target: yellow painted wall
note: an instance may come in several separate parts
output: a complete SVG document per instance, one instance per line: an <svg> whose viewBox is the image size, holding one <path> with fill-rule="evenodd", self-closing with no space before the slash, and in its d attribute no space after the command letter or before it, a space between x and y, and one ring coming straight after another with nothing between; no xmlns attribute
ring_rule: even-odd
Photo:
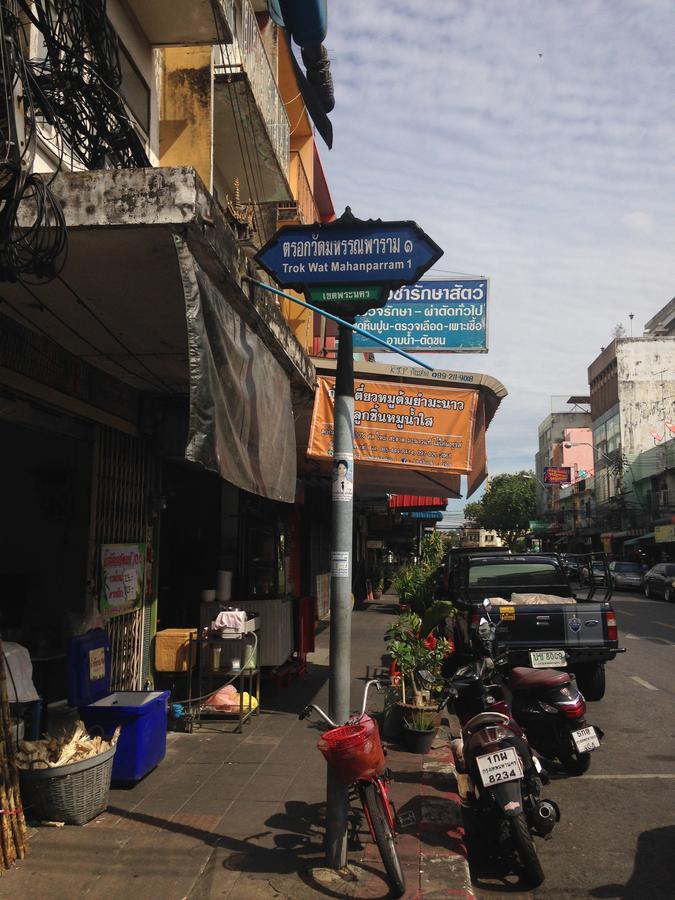
<svg viewBox="0 0 675 900"><path fill-rule="evenodd" d="M160 108L160 166L191 166L195 168L210 192L213 187L213 87L212 46L167 48L163 49L162 94Z"/></svg>
<svg viewBox="0 0 675 900"><path fill-rule="evenodd" d="M313 336L313 320L314 312L283 298L280 298L281 311L292 330L298 342L309 356L312 352ZM302 295L290 290L285 292L303 299Z"/></svg>

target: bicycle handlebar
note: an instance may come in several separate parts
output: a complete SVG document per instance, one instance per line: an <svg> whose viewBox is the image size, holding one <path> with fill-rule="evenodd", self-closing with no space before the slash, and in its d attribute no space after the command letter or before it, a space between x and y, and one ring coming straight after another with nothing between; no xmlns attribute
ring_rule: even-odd
<svg viewBox="0 0 675 900"><path fill-rule="evenodd" d="M379 678L381 679L371 679L367 681L364 687L363 700L360 714L352 716L348 719L348 724L357 724L365 715L368 693L371 687L375 685L378 691L382 690L384 686L391 683L390 679ZM317 704L310 704L297 716L301 720L308 718L311 714L313 709L330 725L334 728L339 727Z"/></svg>

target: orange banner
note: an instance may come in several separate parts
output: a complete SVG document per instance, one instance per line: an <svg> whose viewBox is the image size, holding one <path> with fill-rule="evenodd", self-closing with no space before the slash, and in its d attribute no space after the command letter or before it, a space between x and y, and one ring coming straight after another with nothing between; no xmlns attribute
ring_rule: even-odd
<svg viewBox="0 0 675 900"><path fill-rule="evenodd" d="M476 390L376 381L363 381L356 379L355 384L354 435L354 458L364 462L466 473L472 470L474 426L479 395ZM312 457L329 458L333 456L333 412L334 378L318 378L307 455Z"/></svg>

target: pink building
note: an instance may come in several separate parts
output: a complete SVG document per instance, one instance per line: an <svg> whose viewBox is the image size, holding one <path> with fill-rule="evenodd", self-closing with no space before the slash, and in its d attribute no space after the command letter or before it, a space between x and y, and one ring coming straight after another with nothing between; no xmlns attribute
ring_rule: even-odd
<svg viewBox="0 0 675 900"><path fill-rule="evenodd" d="M553 444L551 448L552 465L570 467L571 471L571 483L594 475L595 469L592 440L592 430L588 428L570 428L564 430L562 442Z"/></svg>

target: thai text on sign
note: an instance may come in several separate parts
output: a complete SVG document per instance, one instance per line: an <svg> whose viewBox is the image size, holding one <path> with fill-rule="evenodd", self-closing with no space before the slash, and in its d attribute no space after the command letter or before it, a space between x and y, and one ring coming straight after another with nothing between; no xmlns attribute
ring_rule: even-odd
<svg viewBox="0 0 675 900"><path fill-rule="evenodd" d="M143 598L145 579L145 565L146 545L140 544L101 545L101 573L102 581L99 607L102 614L109 616L128 612L139 607Z"/></svg>
<svg viewBox="0 0 675 900"><path fill-rule="evenodd" d="M474 426L479 394L474 390L432 386L356 380L354 396L354 458L364 462L466 473L471 472L472 464ZM318 378L307 455L319 458L333 458L333 412L334 378Z"/></svg>

